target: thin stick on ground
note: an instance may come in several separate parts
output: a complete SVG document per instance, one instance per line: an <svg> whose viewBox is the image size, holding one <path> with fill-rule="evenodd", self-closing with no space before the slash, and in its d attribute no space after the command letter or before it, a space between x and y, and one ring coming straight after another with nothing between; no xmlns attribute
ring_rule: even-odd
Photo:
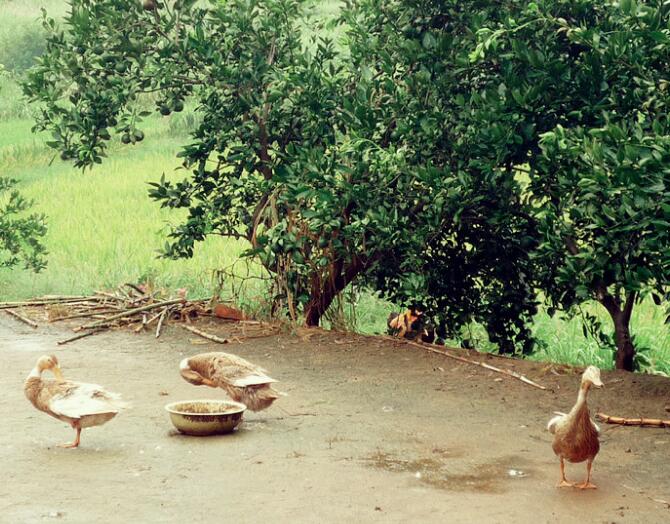
<svg viewBox="0 0 670 524"><path fill-rule="evenodd" d="M34 328L35 328L39 327L37 323L18 313L17 312L10 309L5 309L5 313L6 313L20 321Z"/></svg>
<svg viewBox="0 0 670 524"><path fill-rule="evenodd" d="M159 318L155 335L155 338L159 338L160 336L164 320L169 310L169 306L165 306L167 307L164 307L160 314Z"/></svg>
<svg viewBox="0 0 670 524"><path fill-rule="evenodd" d="M148 326L158 319L163 313L163 311L161 311L159 312L150 318L146 322L146 326ZM163 309L166 310L167 308Z"/></svg>
<svg viewBox="0 0 670 524"><path fill-rule="evenodd" d="M183 328L200 336L211 341L222 344L226 344L230 342L228 339L225 339L209 333L200 330L192 326L188 325L182 325Z"/></svg>
<svg viewBox="0 0 670 524"><path fill-rule="evenodd" d="M97 315L106 315L112 313L117 313L118 309L102 311L96 311L80 313L59 317L50 320L49 322L54 322L72 319L79 318L85 318L94 317Z"/></svg>
<svg viewBox="0 0 670 524"><path fill-rule="evenodd" d="M86 337L100 333L107 329L101 328L79 334L64 340L58 341L57 344L59 345L63 345L80 339Z"/></svg>
<svg viewBox="0 0 670 524"><path fill-rule="evenodd" d="M478 366L492 371L510 376L526 384L542 390L546 390L546 387L539 384L514 371L498 368L486 363L472 360L448 353L448 352L415 342L404 340L393 337L383 337L398 342L403 342L410 345L418 347L427 351L435 353L469 364Z"/></svg>
<svg viewBox="0 0 670 524"><path fill-rule="evenodd" d="M655 419L642 417L638 418L627 418L607 415L603 413L597 413L597 418L605 423L622 425L627 426L637 426L666 427L670 427L670 420Z"/></svg>
<svg viewBox="0 0 670 524"><path fill-rule="evenodd" d="M26 301L6 302L0 303L0 309L13 309L26 306L26 307L59 304L87 303L95 300L93 297L80 297L52 298L30 300Z"/></svg>
<svg viewBox="0 0 670 524"><path fill-rule="evenodd" d="M148 318L145 312L142 315L142 320L140 324L134 330L135 333L138 333L144 329L145 329L148 323Z"/></svg>

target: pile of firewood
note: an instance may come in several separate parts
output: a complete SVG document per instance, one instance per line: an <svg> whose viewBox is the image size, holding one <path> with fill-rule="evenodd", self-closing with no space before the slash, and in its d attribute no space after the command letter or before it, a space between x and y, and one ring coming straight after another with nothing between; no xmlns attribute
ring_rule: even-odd
<svg viewBox="0 0 670 524"><path fill-rule="evenodd" d="M165 297L161 291L154 291L143 285L126 284L113 291L100 291L88 296L59 296L51 295L24 301L0 303L0 308L17 319L34 327L38 326L34 319L40 317L40 313L46 311L48 321L52 322L81 320L82 324L74 328L77 335L59 342L63 344L113 328L129 327L138 332L144 330L155 330L155 336L159 337L166 322L171 320L188 321L194 317L211 314L207 299L190 300L186 298L186 291L180 291L177 297Z"/></svg>

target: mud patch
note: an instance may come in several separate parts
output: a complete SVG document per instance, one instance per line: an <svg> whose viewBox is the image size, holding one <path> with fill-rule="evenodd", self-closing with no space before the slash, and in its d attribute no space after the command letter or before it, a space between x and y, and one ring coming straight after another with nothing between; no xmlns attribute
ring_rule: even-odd
<svg viewBox="0 0 670 524"><path fill-rule="evenodd" d="M452 491L499 494L505 492L510 481L530 476L530 472L527 468L519 469L519 462L518 457L503 457L487 463L476 464L467 471L463 471L463 465L458 466L447 463L444 458L428 457L412 459L404 459L382 451L378 451L364 459L367 465L374 468L392 472L410 473L422 483L434 488Z"/></svg>

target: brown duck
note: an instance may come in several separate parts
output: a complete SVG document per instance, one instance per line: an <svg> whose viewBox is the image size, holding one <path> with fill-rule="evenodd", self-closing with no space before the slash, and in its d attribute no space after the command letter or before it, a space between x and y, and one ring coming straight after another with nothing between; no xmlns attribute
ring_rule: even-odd
<svg viewBox="0 0 670 524"><path fill-rule="evenodd" d="M555 453L560 459L561 479L557 487L575 486L581 489L596 489L595 485L590 482L592 463L599 450L599 428L590 417L587 402L588 391L592 385L598 388L603 387L600 375L600 370L594 366L589 366L583 373L577 401L568 414L560 413L549 421L547 428L554 436L552 447ZM566 480L564 467L564 460L574 463L587 461L587 478L582 484L574 484Z"/></svg>
<svg viewBox="0 0 670 524"><path fill-rule="evenodd" d="M123 402L118 394L108 392L99 385L66 381L63 377L57 357L52 355L40 357L24 384L24 394L37 409L71 425L76 431L75 441L60 447L73 448L78 447L80 443L80 435L83 428L101 425L115 417L127 404ZM46 370L52 370L56 380L42 378L42 373Z"/></svg>
<svg viewBox="0 0 670 524"><path fill-rule="evenodd" d="M238 356L222 352L212 352L197 355L182 360L180 364L180 373L185 380L196 385L204 385L216 388L222 388L234 400L245 404L251 411L259 411L267 408L280 396L271 386L276 380L268 376L267 371Z"/></svg>

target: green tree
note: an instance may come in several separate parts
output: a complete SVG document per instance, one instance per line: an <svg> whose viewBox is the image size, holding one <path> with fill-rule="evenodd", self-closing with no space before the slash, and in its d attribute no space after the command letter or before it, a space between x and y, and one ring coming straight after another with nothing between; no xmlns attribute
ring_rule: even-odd
<svg viewBox="0 0 670 524"><path fill-rule="evenodd" d="M635 350L629 326L633 305L651 293L657 305L670 300L670 199L667 148L669 8L661 2L622 2L618 4L582 0L500 1L365 0L351 7L347 21L354 29L352 53L360 68L369 67L377 89L388 96L383 119L394 127L392 142L410 144L415 155L411 163L438 168L441 187L448 210L423 238L429 242L403 251L394 270L382 274L382 287L390 296L402 299L408 283L419 282L419 294L424 293L456 315L475 312L474 318L496 323L505 336L498 340L495 327L487 326L498 345L515 338L529 342L527 327L532 308L532 286L542 291L551 314L558 308L571 313L588 299L600 302L611 316L614 328L614 341L599 332L600 339L616 347L616 367L631 370L635 367ZM403 286L397 270L415 268L419 274ZM449 297L467 304L474 289L478 295L474 307L449 305ZM478 271L458 272L458 262L473 262ZM465 281L469 276L485 284L479 289ZM586 316L592 328L600 328L594 316ZM449 191L448 181L457 178L458 182ZM482 306L489 309L482 315L475 314Z"/></svg>
<svg viewBox="0 0 670 524"><path fill-rule="evenodd" d="M630 320L634 305L651 293L657 305L670 299L670 175L668 170L670 131L667 115L670 104L667 75L670 58L670 7L661 1L639 2L628 0L617 3L566 0L530 3L505 22L479 30L479 42L472 59L499 66L499 84L505 88L505 115L519 114L522 126L533 126L535 144L529 149L530 183L528 190L541 239L536 255L542 288L551 307L569 310L588 300L596 300L607 310L613 322L617 369L635 369L635 349L630 330Z"/></svg>
<svg viewBox="0 0 670 524"><path fill-rule="evenodd" d="M347 6L343 13L348 43L341 51L327 39L316 37L303 46L301 4L295 0L234 0L198 8L193 1L163 2L144 10L139 1L73 1L63 31L46 16L47 50L25 84L26 93L44 106L36 128L52 132L51 145L81 168L101 162L113 133L132 144L142 141L142 102L151 94L161 115L181 110L189 97L194 100L201 120L180 155L192 175L177 183L160 181L150 194L164 206L189 209L186 221L172 231L164 252L171 257L191 256L195 243L212 234L248 239L251 246L246 255L256 257L275 275L275 295L294 316L302 312L308 325L315 325L340 291L353 282L364 282L399 303L420 305L446 330L453 332L474 320L484 323L491 340L503 351L532 350L529 325L536 310L536 291L541 289L550 309L570 311L592 298L604 305L614 321L617 368L633 369L635 351L628 324L634 304L651 292L657 302L668 301L668 226L667 122L668 8L660 2L610 4L581 0L548 0L530 3L517 0L362 0Z"/></svg>
<svg viewBox="0 0 670 524"><path fill-rule="evenodd" d="M404 169L423 184L415 186L425 200L408 199L410 205L400 211L407 219L383 264L376 265L369 274L375 287L394 302L419 304L451 335L472 321L483 323L490 339L502 352L532 351L530 327L536 308L532 254L537 243L534 223L518 177L518 166L527 158L524 144L514 141L509 129L516 124L510 118L500 118L500 95L492 79L498 74L489 64L473 63L469 57L477 42L476 30L488 21L495 23L508 15L497 3L483 1L365 0L351 4L343 15L349 30L349 49L354 70L359 72L358 85L364 85L382 101L374 116L378 127L386 132L375 140L384 139L403 152Z"/></svg>
<svg viewBox="0 0 670 524"><path fill-rule="evenodd" d="M15 189L16 181L5 177L0 177L0 267L13 267L20 263L27 269L31 269L37 272L44 268L46 251L40 240L46 233L46 228L43 216L38 214L25 215L25 211L30 208L31 202L27 200Z"/></svg>
<svg viewBox="0 0 670 524"><path fill-rule="evenodd" d="M163 115L181 110L187 97L194 99L201 122L180 154L192 175L177 183L166 181L154 184L150 195L164 206L189 209L186 221L172 231L164 252L173 257L191 256L195 243L212 234L248 239L251 247L246 255L257 257L275 276L275 293L292 315L303 314L308 325L316 325L339 292L352 282L365 282L406 303L419 302L453 331L474 319L485 321L492 339L511 351L517 339L529 345L527 323L535 308L528 273L529 259L522 232L529 229L511 167L500 173L483 166L472 176L465 165L452 172L455 152L440 153L445 143L438 141L444 104L421 121L412 114L426 94L433 100L425 74L415 86L402 82L403 65L368 63L369 33L355 18L373 22L365 9L350 11L350 45L341 54L327 38L314 38L303 46L301 3L293 0L237 0L200 7L189 1L165 2L145 11L139 2L102 0L97 2L73 1L63 31L46 16L47 50L25 84L26 93L44 106L36 128L52 132L51 145L81 168L101 162L114 132L127 144L143 140L141 102L149 93L156 97L156 111ZM468 54L459 46L459 58Z"/></svg>

